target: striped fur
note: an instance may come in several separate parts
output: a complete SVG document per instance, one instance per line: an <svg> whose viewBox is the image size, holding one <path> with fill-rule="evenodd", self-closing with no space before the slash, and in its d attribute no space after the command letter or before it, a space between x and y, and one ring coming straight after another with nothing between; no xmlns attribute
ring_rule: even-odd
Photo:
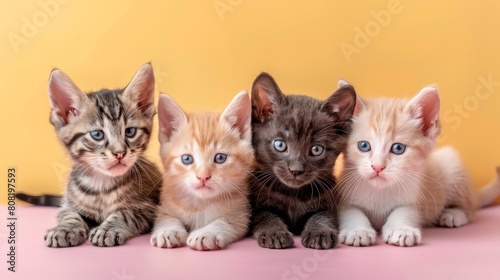
<svg viewBox="0 0 500 280"><path fill-rule="evenodd" d="M96 246L113 246L122 245L130 238L150 231L156 216L156 207L158 203L161 185L161 174L156 166L143 157L149 141L155 112L154 105L154 77L151 65L147 64L141 67L127 87L121 90L109 90L105 89L84 95L63 72L57 69L52 72L49 82L49 92L52 108L50 120L56 130L57 135L71 157L73 166L66 185L66 190L57 219L57 226L48 230L44 240L47 247L62 247L77 246L88 240ZM103 134L102 139L96 139L90 133L100 130Z"/></svg>

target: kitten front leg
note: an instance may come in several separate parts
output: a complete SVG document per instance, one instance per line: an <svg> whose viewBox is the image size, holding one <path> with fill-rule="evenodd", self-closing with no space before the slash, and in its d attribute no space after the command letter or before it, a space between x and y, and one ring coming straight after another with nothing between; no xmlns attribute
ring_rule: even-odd
<svg viewBox="0 0 500 280"><path fill-rule="evenodd" d="M422 235L420 225L420 219L418 210L412 207L398 207L389 215L385 224L382 229L382 234L384 241L388 244L404 247L407 246L414 246L420 244L422 239Z"/></svg>
<svg viewBox="0 0 500 280"><path fill-rule="evenodd" d="M135 208L119 210L110 215L98 226L92 229L89 234L89 241L94 245L101 247L107 247L123 245L130 238L137 236L150 230L152 222L151 220L154 216L152 207L145 206L140 209Z"/></svg>
<svg viewBox="0 0 500 280"><path fill-rule="evenodd" d="M201 251L222 249L231 243L241 238L246 234L248 222L248 217L245 221L238 221L238 223L230 223L224 219L218 219L205 226L190 233L187 240L187 245L193 249Z"/></svg>
<svg viewBox="0 0 500 280"><path fill-rule="evenodd" d="M62 208L59 212L57 218L57 226L53 228L48 230L45 236L45 245L48 247L52 247L56 248L61 247L68 247L77 246L84 243L86 240L89 229L87 225L79 214L79 213L74 210L70 208Z"/></svg>
<svg viewBox="0 0 500 280"><path fill-rule="evenodd" d="M469 216L471 215L469 210L469 214L466 210L459 208L454 207L452 208L445 208L439 216L437 224L442 227L447 227L451 228L456 227L460 227L469 223Z"/></svg>
<svg viewBox="0 0 500 280"><path fill-rule="evenodd" d="M377 233L372 227L368 218L359 208L350 206L350 207L340 210L339 216L340 228L340 242L346 245L359 247L360 246L370 246L374 244L376 240Z"/></svg>
<svg viewBox="0 0 500 280"><path fill-rule="evenodd" d="M315 214L309 218L305 225L304 229L302 233L302 244L306 247L314 249L330 249L335 247L338 242L338 238L337 221L335 212L331 211L324 211Z"/></svg>
<svg viewBox="0 0 500 280"><path fill-rule="evenodd" d="M277 215L268 211L256 211L253 216L252 219L253 236L255 237L258 243L261 247L273 249L284 249L292 247L294 242L292 233L288 230L287 226L281 218Z"/></svg>
<svg viewBox="0 0 500 280"><path fill-rule="evenodd" d="M184 225L181 220L172 216L162 213L160 213L155 223L155 227L151 236L150 241L151 245L155 247L164 248L170 248L181 247L185 245L187 240L188 234L186 229Z"/></svg>

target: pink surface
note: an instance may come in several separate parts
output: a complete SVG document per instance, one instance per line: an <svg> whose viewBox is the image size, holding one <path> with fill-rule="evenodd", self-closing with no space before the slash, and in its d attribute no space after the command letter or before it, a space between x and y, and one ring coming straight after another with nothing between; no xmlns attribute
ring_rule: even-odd
<svg viewBox="0 0 500 280"><path fill-rule="evenodd" d="M431 228L424 231L424 245L411 248L400 248L384 244L380 239L375 246L362 248L347 247L342 245L333 250L319 251L303 248L298 237L296 241L296 248L284 250L273 250L260 248L253 239L248 238L232 245L225 250L213 252L198 252L188 248L172 249L162 249L150 247L149 236L145 235L130 240L124 246L111 248L99 248L89 244L71 248L55 249L43 247L43 237L46 229L55 225L56 208L20 207L16 210L17 222L17 273L8 272L6 260L7 238L6 225L0 226L0 246L2 258L0 266L0 279L70 279L75 280L88 279L125 280L154 279L234 279L240 280L251 279L445 279L452 280L475 279L500 279L500 206L479 211L476 221L472 224L458 229ZM1 207L0 219L6 224L7 207Z"/></svg>

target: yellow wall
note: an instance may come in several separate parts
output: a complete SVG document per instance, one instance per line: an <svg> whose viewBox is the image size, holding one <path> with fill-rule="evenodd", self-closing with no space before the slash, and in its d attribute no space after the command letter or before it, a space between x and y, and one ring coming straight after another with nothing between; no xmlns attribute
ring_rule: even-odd
<svg viewBox="0 0 500 280"><path fill-rule="evenodd" d="M124 86L142 63L152 61L158 79L157 89L169 93L187 110L221 110L239 90L249 88L255 76L263 69L273 74L286 93L305 93L323 99L335 89L337 78L342 77L354 84L362 96L410 96L426 85L436 83L441 91L444 133L441 143L454 145L462 154L477 187L494 178L494 166L500 163L500 16L500 1L436 1L432 0L322 1L209 0L187 1L141 1L121 0L103 1L40 0L36 1L1 1L0 6L0 34L4 37L0 42L0 159L0 181L6 182L7 165L18 167L18 191L59 193L69 163L48 121L49 105L45 84L52 67L62 68L84 90ZM149 154L157 160L158 144L155 136ZM0 204L6 201L6 187L1 187ZM466 106L465 114L459 116L454 106ZM484 78L495 82L488 88L482 86ZM42 3L53 3L47 7Z"/></svg>

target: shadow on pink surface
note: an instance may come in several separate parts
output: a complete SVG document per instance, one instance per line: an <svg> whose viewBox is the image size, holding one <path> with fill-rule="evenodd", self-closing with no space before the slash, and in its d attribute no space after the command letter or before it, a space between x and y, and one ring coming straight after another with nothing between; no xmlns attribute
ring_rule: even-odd
<svg viewBox="0 0 500 280"><path fill-rule="evenodd" d="M474 279L500 279L500 205L479 211L474 223L461 228L450 229L444 228L429 228L424 230L424 243L419 247L403 248L387 245L379 238L375 246L359 248L340 245L336 249L323 251L307 249L300 244L300 237L295 239L295 248L283 250L273 250L260 248L254 240L249 238L235 243L225 250L210 252L199 252L188 248L162 249L152 247L149 243L149 235L144 235L130 240L121 247L101 248L88 244L77 247L56 249L44 247L43 237L47 229L55 225L56 209L26 206L16 208L16 272L8 271L9 235L8 226L2 226L0 233L0 249L5 261L0 266L0 279L97 279L120 280L161 279L286 279L292 280L317 279L447 279L451 280ZM7 223L7 208L2 206L5 210L0 215L3 221Z"/></svg>

